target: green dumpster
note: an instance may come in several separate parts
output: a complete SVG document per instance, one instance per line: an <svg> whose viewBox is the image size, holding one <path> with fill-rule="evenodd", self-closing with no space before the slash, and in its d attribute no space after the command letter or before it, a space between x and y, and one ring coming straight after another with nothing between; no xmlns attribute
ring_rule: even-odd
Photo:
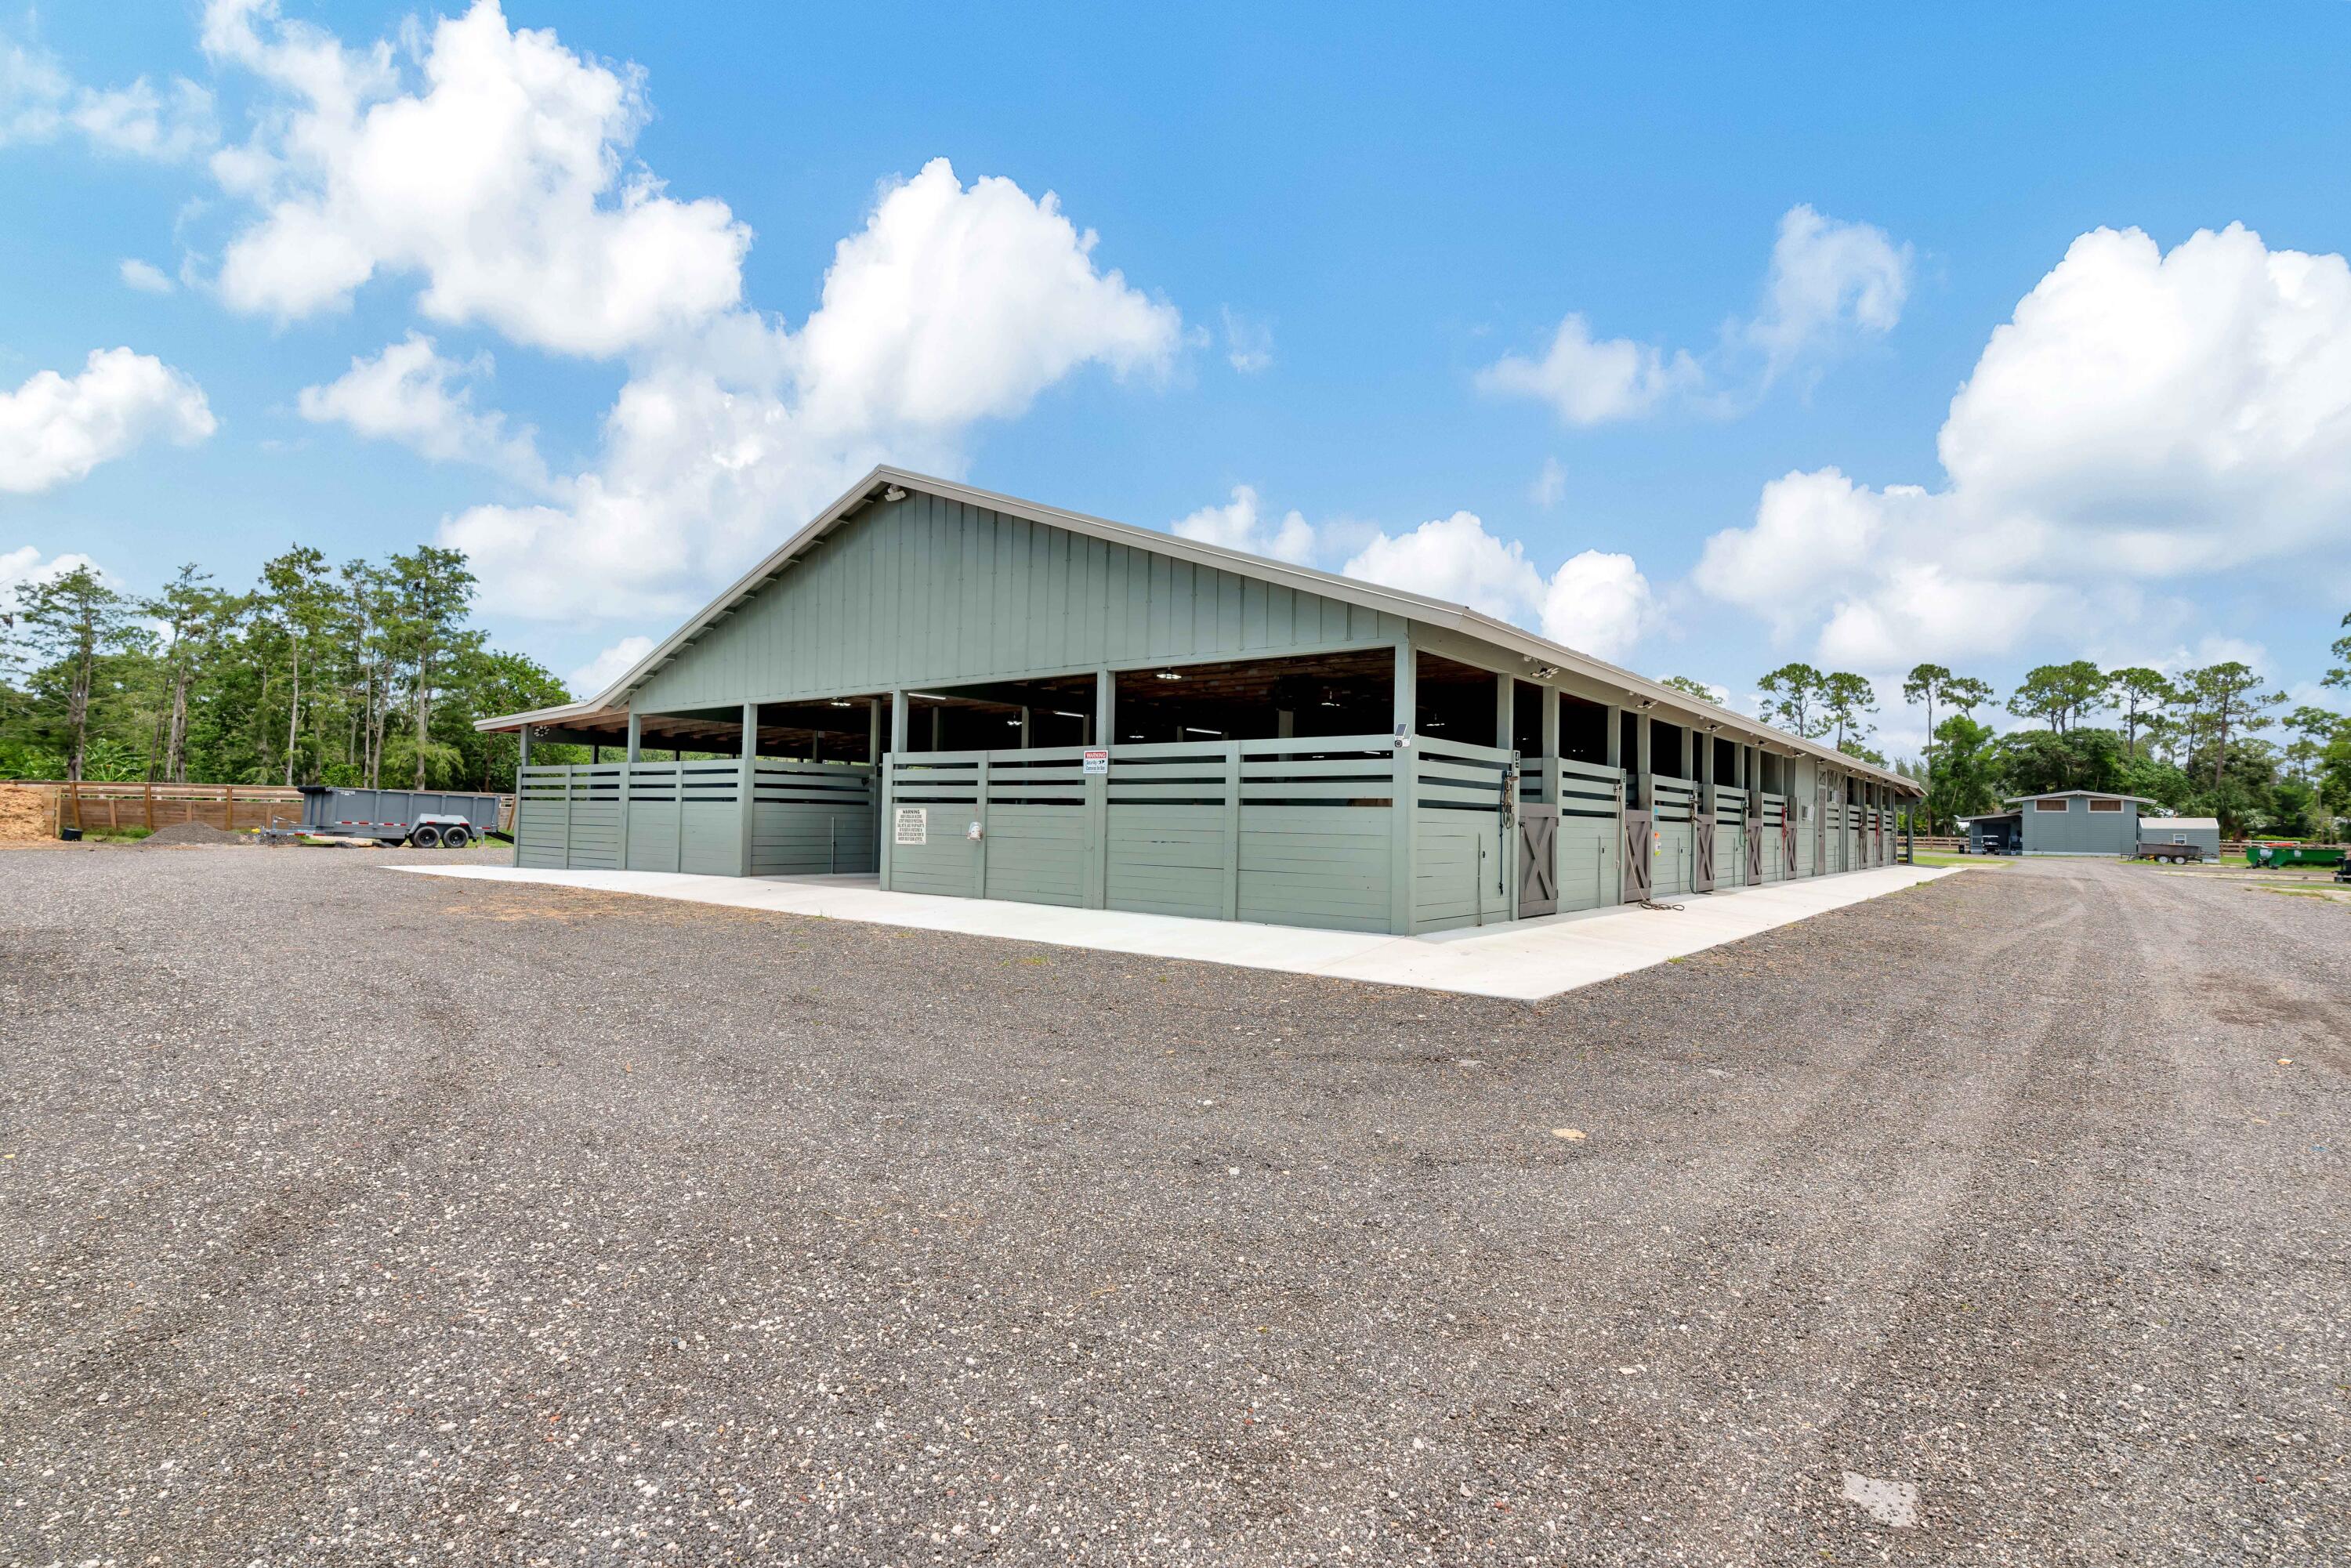
<svg viewBox="0 0 2351 1568"><path fill-rule="evenodd" d="M2254 866L2301 865L2337 865L2344 862L2346 851L2340 845L2316 845L2290 841L2260 841L2248 844L2246 850L2247 863Z"/></svg>

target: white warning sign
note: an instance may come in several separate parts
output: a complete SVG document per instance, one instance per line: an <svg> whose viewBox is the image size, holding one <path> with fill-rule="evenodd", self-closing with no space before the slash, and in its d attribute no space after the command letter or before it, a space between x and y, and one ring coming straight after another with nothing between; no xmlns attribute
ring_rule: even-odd
<svg viewBox="0 0 2351 1568"><path fill-rule="evenodd" d="M927 841L927 809L921 807L900 807L895 810L893 842L898 845L925 845Z"/></svg>

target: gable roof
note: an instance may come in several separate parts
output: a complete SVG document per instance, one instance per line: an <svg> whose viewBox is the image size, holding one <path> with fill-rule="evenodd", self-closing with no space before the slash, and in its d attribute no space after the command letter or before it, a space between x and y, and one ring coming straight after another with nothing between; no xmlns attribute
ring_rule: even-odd
<svg viewBox="0 0 2351 1568"><path fill-rule="evenodd" d="M2144 805L2158 804L2149 798L2133 796L2112 791L2097 791L2084 789L2070 789L2004 798L2004 803L2013 804L2021 801L2051 799L2091 798L2099 799L2112 799L2131 801Z"/></svg>
<svg viewBox="0 0 2351 1568"><path fill-rule="evenodd" d="M698 637L791 568L795 560L871 504L913 490L1099 539L1311 592L1467 635L1618 691L1656 716L1690 728L1717 723L1722 729L1815 758L1913 795L1921 792L1917 781L1723 707L1703 703L1677 689L1540 636L1468 606L1045 505L884 465L877 467L653 649L625 674L592 699L477 721L476 729L492 730L597 717L625 709L630 697L652 674L684 654Z"/></svg>

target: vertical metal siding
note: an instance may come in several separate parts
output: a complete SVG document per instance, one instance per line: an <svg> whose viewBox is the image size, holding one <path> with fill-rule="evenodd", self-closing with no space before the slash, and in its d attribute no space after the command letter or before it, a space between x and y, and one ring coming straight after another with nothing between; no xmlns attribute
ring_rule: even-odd
<svg viewBox="0 0 2351 1568"><path fill-rule="evenodd" d="M1399 617L919 493L863 514L819 544L647 682L634 703L641 711L671 711L935 682L952 682L1152 659L1203 659L1397 640L1406 630Z"/></svg>

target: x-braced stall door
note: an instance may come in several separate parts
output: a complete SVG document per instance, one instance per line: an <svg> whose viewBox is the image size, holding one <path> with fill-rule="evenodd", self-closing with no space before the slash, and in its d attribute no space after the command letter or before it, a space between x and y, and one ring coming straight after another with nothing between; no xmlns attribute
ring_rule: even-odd
<svg viewBox="0 0 2351 1568"><path fill-rule="evenodd" d="M1784 816L1781 825L1781 849L1784 878L1793 879L1798 873L1797 824L1792 816Z"/></svg>
<svg viewBox="0 0 2351 1568"><path fill-rule="evenodd" d="M1750 816L1746 821L1743 839L1746 859L1746 883L1750 886L1761 885L1763 881L1763 823L1761 816Z"/></svg>
<svg viewBox="0 0 2351 1568"><path fill-rule="evenodd" d="M1516 907L1518 918L1555 913L1558 906L1556 841L1559 820L1557 804L1521 804L1517 809L1519 884Z"/></svg>
<svg viewBox="0 0 2351 1568"><path fill-rule="evenodd" d="M1691 821L1693 852L1692 891L1698 893L1712 892L1716 884L1716 853L1717 848L1716 820L1712 815L1694 812Z"/></svg>
<svg viewBox="0 0 2351 1568"><path fill-rule="evenodd" d="M1651 811L1627 810L1623 814L1623 901L1627 904L1645 902L1650 898L1653 883L1652 855L1654 844Z"/></svg>

